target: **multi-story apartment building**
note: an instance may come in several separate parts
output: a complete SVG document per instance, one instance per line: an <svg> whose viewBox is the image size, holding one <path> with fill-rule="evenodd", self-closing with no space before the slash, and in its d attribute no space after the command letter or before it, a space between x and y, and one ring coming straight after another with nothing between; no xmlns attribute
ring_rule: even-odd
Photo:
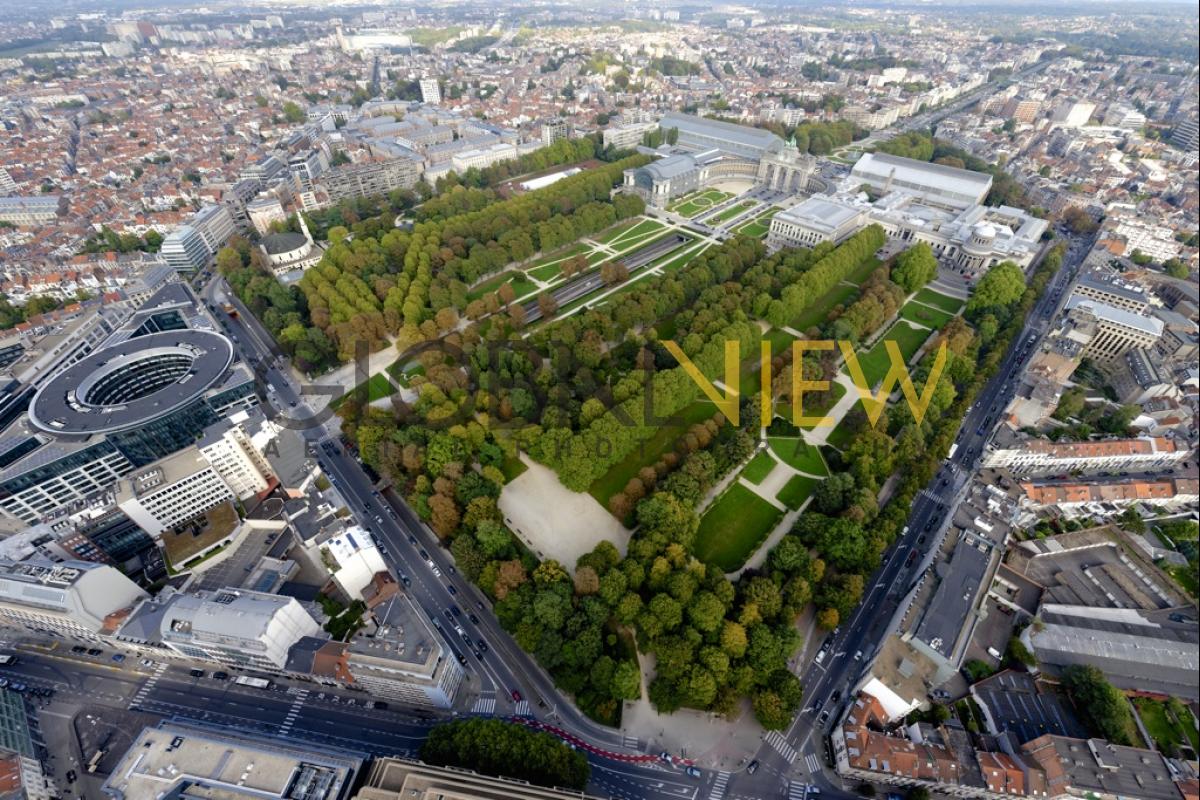
<svg viewBox="0 0 1200 800"><path fill-rule="evenodd" d="M602 131L602 142L605 147L612 147L616 149L632 149L641 144L645 135L658 128L658 123L653 121L628 123L606 128Z"/></svg>
<svg viewBox="0 0 1200 800"><path fill-rule="evenodd" d="M238 231L234 220L227 205L205 205L191 217L190 224L204 241L210 255L215 254Z"/></svg>
<svg viewBox="0 0 1200 800"><path fill-rule="evenodd" d="M329 195L330 200L336 202L343 199L370 197L386 194L394 190L411 188L419 181L423 167L418 160L406 158L395 158L373 163L351 165L334 169L320 177L319 183Z"/></svg>
<svg viewBox="0 0 1200 800"><path fill-rule="evenodd" d="M429 105L438 105L441 101L441 96L439 82L436 77L420 78L419 85L422 97L422 102Z"/></svg>
<svg viewBox="0 0 1200 800"><path fill-rule="evenodd" d="M255 198L246 205L246 212L250 224L259 235L267 235L273 222L285 222L288 216L279 199L271 195Z"/></svg>
<svg viewBox="0 0 1200 800"><path fill-rule="evenodd" d="M1137 288L1085 275L1079 279L1072 288L1072 294L1138 314L1145 314L1149 307L1149 301L1145 292Z"/></svg>
<svg viewBox="0 0 1200 800"><path fill-rule="evenodd" d="M21 561L0 560L0 621L38 634L94 641L113 631L138 602L147 597L146 593L112 566L84 561L54 562L39 557Z"/></svg>
<svg viewBox="0 0 1200 800"><path fill-rule="evenodd" d="M274 479L273 471L263 452L275 438L278 429L259 411L248 412L243 410L207 428L196 445L200 454L217 473L238 499L243 499L267 490Z"/></svg>
<svg viewBox="0 0 1200 800"><path fill-rule="evenodd" d="M1031 475L1055 473L1114 471L1151 471L1174 467L1186 460L1190 454L1188 449L1167 438L1138 437L1140 438L1082 442L1053 442L1041 439L1002 441L986 450L982 459L983 467L1007 469L1019 475Z"/></svg>
<svg viewBox="0 0 1200 800"><path fill-rule="evenodd" d="M302 192L312 192L318 178L329 170L329 161L323 148L315 147L295 154L288 160L288 167L296 186L296 190Z"/></svg>
<svg viewBox="0 0 1200 800"><path fill-rule="evenodd" d="M431 800L435 798L454 798L458 800L599 800L592 796L577 792L538 786L524 782L479 774L462 769L431 766L418 761L389 757L375 760L362 787L358 791L353 800Z"/></svg>

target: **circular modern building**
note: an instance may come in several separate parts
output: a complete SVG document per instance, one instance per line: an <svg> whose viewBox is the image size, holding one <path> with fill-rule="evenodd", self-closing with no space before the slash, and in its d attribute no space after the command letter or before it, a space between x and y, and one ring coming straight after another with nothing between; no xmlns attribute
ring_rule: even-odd
<svg viewBox="0 0 1200 800"><path fill-rule="evenodd" d="M54 376L32 398L28 418L39 429L61 437L81 436L135 430L154 430L171 418L190 415L190 409L201 406L214 416L204 403L205 393L219 384L234 360L234 349L230 340L218 333L189 329L160 332L132 338L94 352Z"/></svg>

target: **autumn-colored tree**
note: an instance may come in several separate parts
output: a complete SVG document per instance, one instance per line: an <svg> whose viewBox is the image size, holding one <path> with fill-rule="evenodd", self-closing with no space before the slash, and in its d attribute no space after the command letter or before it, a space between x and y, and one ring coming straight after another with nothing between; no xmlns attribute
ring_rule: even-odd
<svg viewBox="0 0 1200 800"><path fill-rule="evenodd" d="M506 561L500 563L497 572L497 576L493 588L493 592L497 599L503 600L511 590L520 586L526 582L527 578L526 570L520 561L515 559Z"/></svg>
<svg viewBox="0 0 1200 800"><path fill-rule="evenodd" d="M840 617L837 609L830 607L822 609L818 612L816 620L817 624L822 630L830 631L839 626Z"/></svg>
<svg viewBox="0 0 1200 800"><path fill-rule="evenodd" d="M452 498L442 494L434 494L429 499L429 505L431 514L430 525L440 538L445 539L451 536L457 528L461 517L457 506Z"/></svg>
<svg viewBox="0 0 1200 800"><path fill-rule="evenodd" d="M618 492L610 497L608 503L609 512L619 519L624 520L632 513L633 507L632 501L622 492Z"/></svg>
<svg viewBox="0 0 1200 800"><path fill-rule="evenodd" d="M537 304L542 316L546 318L550 317L557 313L558 309L558 303L552 293L548 291L538 295Z"/></svg>
<svg viewBox="0 0 1200 800"><path fill-rule="evenodd" d="M581 595L589 595L594 594L599 590L600 584L599 578L594 568L585 565L577 568L574 577L574 586L576 594Z"/></svg>
<svg viewBox="0 0 1200 800"><path fill-rule="evenodd" d="M512 303L515 299L515 291L510 283L503 283L497 291L497 295L501 303L506 305Z"/></svg>

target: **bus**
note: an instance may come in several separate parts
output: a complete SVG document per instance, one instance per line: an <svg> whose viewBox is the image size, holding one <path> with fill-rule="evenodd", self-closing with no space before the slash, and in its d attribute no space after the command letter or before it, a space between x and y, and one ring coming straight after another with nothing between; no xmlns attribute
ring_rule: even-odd
<svg viewBox="0 0 1200 800"><path fill-rule="evenodd" d="M235 683L245 686L261 689L267 689L271 687L271 683L268 679L245 676L241 676L236 679Z"/></svg>

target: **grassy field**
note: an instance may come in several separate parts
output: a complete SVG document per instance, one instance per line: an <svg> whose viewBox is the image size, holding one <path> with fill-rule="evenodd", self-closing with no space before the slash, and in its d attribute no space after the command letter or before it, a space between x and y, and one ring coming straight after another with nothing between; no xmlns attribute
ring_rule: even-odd
<svg viewBox="0 0 1200 800"><path fill-rule="evenodd" d="M716 407L710 402L706 400L694 403L679 414L680 422L676 424L663 424L652 437L633 450L621 461L612 467L589 487L588 492L607 509L609 497L623 490L628 481L644 466L652 465L666 452L672 449L677 439L685 433L690 425L708 419L716 412Z"/></svg>
<svg viewBox="0 0 1200 800"><path fill-rule="evenodd" d="M861 264L849 275L845 278L843 282L859 286L876 270L880 267L882 263L878 258L871 256Z"/></svg>
<svg viewBox="0 0 1200 800"><path fill-rule="evenodd" d="M504 460L501 470L505 478L506 482L510 482L527 470L527 466L517 457L509 457Z"/></svg>
<svg viewBox="0 0 1200 800"><path fill-rule="evenodd" d="M717 225L743 213L758 204L754 201L744 201L724 210L705 221L706 224L713 225Z"/></svg>
<svg viewBox="0 0 1200 800"><path fill-rule="evenodd" d="M656 220L643 218L637 224L604 242L616 249L624 249L629 245L651 234L660 232L666 227Z"/></svg>
<svg viewBox="0 0 1200 800"><path fill-rule="evenodd" d="M535 279L545 282L550 281L558 275L561 271L560 264L557 263L531 269L526 272Z"/></svg>
<svg viewBox="0 0 1200 800"><path fill-rule="evenodd" d="M795 474L785 485L776 496L776 499L792 510L799 509L807 499L820 481L819 479Z"/></svg>
<svg viewBox="0 0 1200 800"><path fill-rule="evenodd" d="M503 284L509 284L514 291L516 299L524 298L536 292L539 288L525 273L520 271L510 270L494 277L469 290L467 296L469 300L479 299L490 293L498 290Z"/></svg>
<svg viewBox="0 0 1200 800"><path fill-rule="evenodd" d="M594 241L604 244L610 243L611 241L638 224L639 219L635 218L618 223L600 236L592 237Z"/></svg>
<svg viewBox="0 0 1200 800"><path fill-rule="evenodd" d="M817 448L797 437L773 437L768 437L769 444L772 450L782 461L795 469L812 475L823 476L828 475L828 470Z"/></svg>
<svg viewBox="0 0 1200 800"><path fill-rule="evenodd" d="M693 196L688 197L675 204L668 206L668 210L672 211L684 217L691 218L734 196L726 192L710 189Z"/></svg>
<svg viewBox="0 0 1200 800"><path fill-rule="evenodd" d="M843 421L829 434L826 440L827 444L839 450L844 450L854 436L854 432L848 424Z"/></svg>
<svg viewBox="0 0 1200 800"><path fill-rule="evenodd" d="M923 288L916 295L914 299L925 304L931 305L953 314L958 312L965 304L962 300L944 295L927 288Z"/></svg>
<svg viewBox="0 0 1200 800"><path fill-rule="evenodd" d="M1200 750L1200 737L1195 728L1189 713L1185 712L1185 719L1177 720L1168 709L1166 703L1146 698L1140 697L1133 700L1139 715L1159 750L1168 755L1175 755L1179 753L1181 745L1188 745L1195 751Z"/></svg>
<svg viewBox="0 0 1200 800"><path fill-rule="evenodd" d="M764 451L758 453L745 468L742 473L742 477L751 483L756 485L760 484L775 467L777 463L773 457L768 453Z"/></svg>
<svg viewBox="0 0 1200 800"><path fill-rule="evenodd" d="M727 572L738 569L772 531L781 516L782 512L744 486L734 483L707 511L701 520L695 541L694 553L701 561L714 563Z"/></svg>
<svg viewBox="0 0 1200 800"><path fill-rule="evenodd" d="M939 329L952 319L954 315L948 312L915 302L909 302L902 307L899 315L901 319L928 327L935 330Z"/></svg>
<svg viewBox="0 0 1200 800"><path fill-rule="evenodd" d="M758 216L754 219L739 226L735 231L741 234L753 237L762 238L766 236L769 231L770 220L782 209L776 208L772 208L765 213Z"/></svg>
<svg viewBox="0 0 1200 800"><path fill-rule="evenodd" d="M905 322L899 321L886 331L879 341L864 355L859 354L859 362L869 385L873 387L885 377L890 367L890 358L884 343L889 340L896 341L906 362L912 357L931 334L929 330L914 328Z"/></svg>

